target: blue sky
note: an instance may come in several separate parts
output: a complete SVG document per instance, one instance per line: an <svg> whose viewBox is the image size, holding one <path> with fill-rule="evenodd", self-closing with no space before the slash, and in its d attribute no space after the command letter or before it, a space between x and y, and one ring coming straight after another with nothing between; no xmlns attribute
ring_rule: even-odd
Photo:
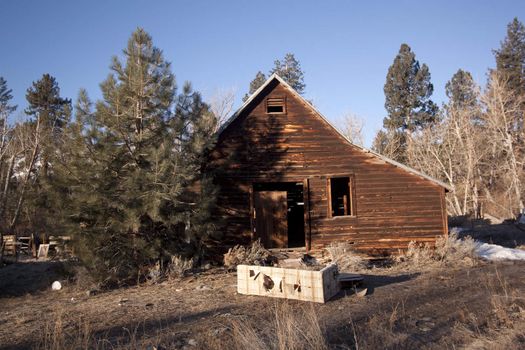
<svg viewBox="0 0 525 350"><path fill-rule="evenodd" d="M143 0L129 1L54 1L0 0L0 30L1 34L0 73L13 91L14 102L20 106L14 118L22 118L26 89L45 72L57 77L63 96L75 99L80 88L86 88L92 98L100 98L99 84L108 75L111 56L120 54L133 30L138 26L145 28L153 37L155 45L163 50L167 60L171 62L179 86L188 79L206 97L213 95L217 89L235 89L238 107L250 81L258 70L268 71L276 58L281 58L288 52L295 53L305 72L306 98L311 99L322 113L336 123L346 113L351 112L364 119L366 145L370 144L385 115L383 87L387 71L402 42L409 44L420 62L429 65L435 90L433 98L438 104L445 100L444 85L459 68L470 71L479 84L485 85L487 69L495 65L492 50L497 48L505 35L507 23L516 17L525 22L525 1L447 1L435 2L413 1L150 1Z"/></svg>

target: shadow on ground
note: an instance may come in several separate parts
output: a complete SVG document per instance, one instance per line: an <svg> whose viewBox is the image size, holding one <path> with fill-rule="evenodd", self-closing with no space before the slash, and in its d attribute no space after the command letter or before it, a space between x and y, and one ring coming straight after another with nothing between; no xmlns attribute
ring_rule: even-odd
<svg viewBox="0 0 525 350"><path fill-rule="evenodd" d="M0 269L0 298L7 297L15 297L42 291L50 288L53 281L64 279L66 275L63 263L58 261L48 261L26 260L12 263Z"/></svg>
<svg viewBox="0 0 525 350"><path fill-rule="evenodd" d="M525 245L525 225L512 223L503 223L494 225L484 224L477 224L467 225L466 227L462 227L463 231L459 233L459 237L471 237L476 240L487 243L500 245L505 247L514 248Z"/></svg>

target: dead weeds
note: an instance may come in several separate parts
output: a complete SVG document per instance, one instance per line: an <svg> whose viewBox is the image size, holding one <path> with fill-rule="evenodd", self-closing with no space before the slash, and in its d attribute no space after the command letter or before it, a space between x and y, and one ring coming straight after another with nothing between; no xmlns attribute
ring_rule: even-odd
<svg viewBox="0 0 525 350"><path fill-rule="evenodd" d="M271 256L271 254L268 250L264 248L260 240L256 240L248 247L237 245L232 248L231 247L225 255L224 253L224 266L230 269L235 269L237 265L243 264L248 265L266 265L268 261Z"/></svg>
<svg viewBox="0 0 525 350"><path fill-rule="evenodd" d="M299 350L303 349L322 350L328 349L325 333L312 304L295 305L293 306L287 301L276 301L272 309L273 317L269 323L269 327L262 328L258 325L251 323L246 320L234 320L232 324L234 348L240 350L246 349L255 350L264 350L268 349L283 350Z"/></svg>
<svg viewBox="0 0 525 350"><path fill-rule="evenodd" d="M350 244L345 242L338 242L331 244L327 247L325 249L331 262L337 264L339 271L344 272L356 272L364 270L367 268L367 261L360 255L355 252Z"/></svg>
<svg viewBox="0 0 525 350"><path fill-rule="evenodd" d="M476 245L473 239L469 237L460 239L457 232L453 231L449 235L440 237L436 239L435 246L430 245L413 241L408 244L408 249L397 256L395 260L399 267L409 270L425 270L448 267L457 267L474 266L478 261L475 251Z"/></svg>

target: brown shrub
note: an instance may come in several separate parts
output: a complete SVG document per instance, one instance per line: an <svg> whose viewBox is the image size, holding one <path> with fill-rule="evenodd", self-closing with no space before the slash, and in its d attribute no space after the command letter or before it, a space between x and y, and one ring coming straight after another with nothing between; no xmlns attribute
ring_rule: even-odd
<svg viewBox="0 0 525 350"><path fill-rule="evenodd" d="M173 255L169 264L168 269L168 276L174 278L179 278L185 276L188 272L192 270L194 266L194 262L193 258L187 259L177 255Z"/></svg>
<svg viewBox="0 0 525 350"><path fill-rule="evenodd" d="M331 262L337 264L339 271L357 271L362 270L367 268L367 262L364 258L353 251L351 245L346 242L336 242L338 243L333 243L324 249L328 254L329 258Z"/></svg>
<svg viewBox="0 0 525 350"><path fill-rule="evenodd" d="M224 265L229 268L236 268L236 266L241 264L252 265L265 265L268 261L271 256L270 252L262 246L260 240L255 241L248 247L237 245L232 248L231 247L225 255L224 253Z"/></svg>
<svg viewBox="0 0 525 350"><path fill-rule="evenodd" d="M457 232L451 232L450 235L438 237L434 246L413 241L409 243L407 250L402 254L396 257L396 263L410 268L421 269L425 269L443 266L472 266L476 263L477 259L475 251L476 245L473 239L469 237L462 239L458 238Z"/></svg>

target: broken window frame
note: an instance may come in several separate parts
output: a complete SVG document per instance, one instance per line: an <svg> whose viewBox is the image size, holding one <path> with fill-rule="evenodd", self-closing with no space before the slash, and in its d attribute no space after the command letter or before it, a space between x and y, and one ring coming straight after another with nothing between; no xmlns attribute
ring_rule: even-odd
<svg viewBox="0 0 525 350"><path fill-rule="evenodd" d="M354 174L343 175L331 176L326 179L327 191L327 218L334 218L332 219L341 218L356 217L357 213L356 207L355 182L355 178ZM348 179L348 193L349 197L345 211L347 212L342 215L333 215L332 190L332 179Z"/></svg>

